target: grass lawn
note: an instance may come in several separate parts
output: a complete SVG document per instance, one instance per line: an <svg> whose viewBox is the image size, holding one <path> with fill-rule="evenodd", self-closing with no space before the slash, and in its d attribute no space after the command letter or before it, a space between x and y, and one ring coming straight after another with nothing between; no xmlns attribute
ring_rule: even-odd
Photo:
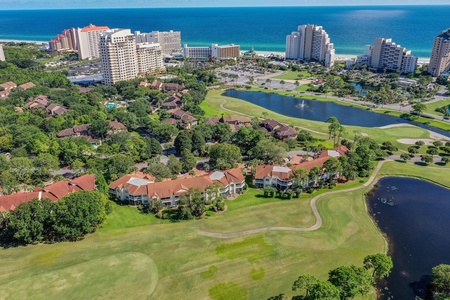
<svg viewBox="0 0 450 300"><path fill-rule="evenodd" d="M442 121L425 117L420 117L414 116L414 121L420 123L438 128L445 130L450 131L450 124L447 122ZM373 111L392 115L400 117L401 115L405 113L405 112L398 111L386 109L377 109Z"/></svg>
<svg viewBox="0 0 450 300"><path fill-rule="evenodd" d="M307 71L294 71L288 70L281 75L272 78L275 78L273 79L288 80L298 80L307 78L311 76L311 74ZM299 78L299 74L300 76L302 78Z"/></svg>
<svg viewBox="0 0 450 300"><path fill-rule="evenodd" d="M426 108L425 112L429 113L443 116L444 115L440 112L437 112L436 109L441 107L450 105L450 99L447 99L443 100L435 102L428 104L426 104Z"/></svg>
<svg viewBox="0 0 450 300"><path fill-rule="evenodd" d="M214 115L219 116L223 111L219 104L223 104L224 108L244 113L250 116L263 117L263 112L267 112L267 118L271 118L298 128L311 130L314 138L328 141L328 123L288 117L268 110L264 108L248 102L239 99L228 97L222 95L223 91L219 90L212 90L208 92L207 99L200 104L202 108L207 107L208 109L205 118ZM355 132L363 133L380 142L389 141L393 143L398 148L406 151L410 145L401 144L397 142L397 139L404 138L429 138L429 131L418 127L407 126L384 129L367 127L351 126L345 125L346 131L344 138L353 139ZM237 114L232 112L226 111L226 114ZM254 91L261 91L256 89L251 89ZM287 93L279 93L282 94L289 94Z"/></svg>
<svg viewBox="0 0 450 300"><path fill-rule="evenodd" d="M318 201L318 207L323 219L323 227L316 231L305 232L273 231L241 237L226 239L199 236L196 231L203 230L239 231L262 226L281 225L308 226L315 222L307 199L283 200L259 198L257 190L250 189L246 194L232 201L227 201L228 212L205 219L172 223L139 214L135 208L115 205L114 210L103 227L97 232L78 242L20 247L0 251L2 270L0 274L1 299L44 299L50 297L61 299L119 299L266 299L270 296L282 293L292 297L291 286L299 274L311 273L325 280L328 270L341 265L362 264L362 258L369 254L385 251L385 242L367 213L363 196L364 190L327 196ZM387 162L381 169L381 175L398 174L429 178L449 187L448 169L420 167L410 163ZM354 182L341 188L355 187L360 182ZM365 299L374 299L373 294Z"/></svg>

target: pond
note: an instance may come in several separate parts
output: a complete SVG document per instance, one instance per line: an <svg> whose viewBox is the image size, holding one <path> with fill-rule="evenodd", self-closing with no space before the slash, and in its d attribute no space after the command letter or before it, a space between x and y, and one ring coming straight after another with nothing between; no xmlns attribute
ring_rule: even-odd
<svg viewBox="0 0 450 300"><path fill-rule="evenodd" d="M431 269L438 264L450 264L450 236L448 232L450 225L450 190L426 181L410 178L386 177L379 181L373 195L367 198L367 202L370 214L382 232L386 235L389 242L389 255L393 258L394 267L386 282L388 290L383 292L381 299L413 299L417 296L424 297L430 280Z"/></svg>
<svg viewBox="0 0 450 300"><path fill-rule="evenodd" d="M367 127L378 127L393 124L406 123L413 124L422 128L430 130L444 135L450 137L450 132L407 120L387 114L382 114L362 109L349 106L340 105L333 102L329 102L297 98L290 96L284 96L277 94L258 92L249 92L233 90L228 90L223 94L226 96L240 99L257 105L286 116L325 122L331 116L337 117L341 124L346 125L362 126Z"/></svg>

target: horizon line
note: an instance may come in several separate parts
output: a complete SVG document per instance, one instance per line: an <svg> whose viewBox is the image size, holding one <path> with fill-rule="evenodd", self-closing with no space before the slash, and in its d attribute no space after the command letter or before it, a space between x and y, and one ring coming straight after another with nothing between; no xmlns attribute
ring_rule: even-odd
<svg viewBox="0 0 450 300"><path fill-rule="evenodd" d="M27 9L21 8L16 8L0 9L0 11L25 11L48 10L67 10L100 9L163 9L182 8L186 9L193 8L249 8L280 7L345 7L380 7L409 6L450 6L450 4L432 3L417 3L415 4L352 4L330 5L269 5L247 6L182 6L160 7L162 6L154 7L149 6L139 7L83 7L61 8L31 8Z"/></svg>

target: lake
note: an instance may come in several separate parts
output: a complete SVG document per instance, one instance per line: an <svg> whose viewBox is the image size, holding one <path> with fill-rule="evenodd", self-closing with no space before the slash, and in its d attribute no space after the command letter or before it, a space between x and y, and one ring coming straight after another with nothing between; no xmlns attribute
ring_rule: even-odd
<svg viewBox="0 0 450 300"><path fill-rule="evenodd" d="M329 117L333 116L337 117L341 124L346 125L369 127L378 127L392 124L407 123L415 125L444 135L450 138L450 132L407 120L387 114L376 113L371 111L349 106L341 105L331 102L304 99L291 96L284 96L277 94L258 92L250 92L234 90L228 90L222 95L243 100L257 105L286 116L325 122Z"/></svg>
<svg viewBox="0 0 450 300"><path fill-rule="evenodd" d="M367 202L370 214L382 232L386 235L389 242L389 255L393 258L394 268L387 280L388 291L383 294L381 299L413 299L417 296L424 297L430 278L432 267L442 263L450 264L450 236L448 232L450 225L450 190L426 181L409 178L388 177L380 179L372 196L368 197Z"/></svg>

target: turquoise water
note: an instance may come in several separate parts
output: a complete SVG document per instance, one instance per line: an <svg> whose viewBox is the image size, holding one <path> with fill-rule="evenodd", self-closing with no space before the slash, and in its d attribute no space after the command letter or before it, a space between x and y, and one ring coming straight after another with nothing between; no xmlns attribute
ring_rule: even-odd
<svg viewBox="0 0 450 300"><path fill-rule="evenodd" d="M0 11L0 39L35 40L49 40L65 28L85 26L90 23L115 27L129 28L143 32L155 30L179 30L182 34L182 42L192 45L207 45L211 43L227 44L232 43L239 44L243 50L253 47L257 50L283 52L285 48L285 36L296 29L298 25L308 23L322 25L329 34L338 54L361 54L364 50L364 46L373 42L376 37L391 37L397 43L412 50L414 54L420 57L429 57L434 36L450 26L450 5L443 6L362 6L330 7L261 7L227 8L178 8L136 9L105 9Z"/></svg>

